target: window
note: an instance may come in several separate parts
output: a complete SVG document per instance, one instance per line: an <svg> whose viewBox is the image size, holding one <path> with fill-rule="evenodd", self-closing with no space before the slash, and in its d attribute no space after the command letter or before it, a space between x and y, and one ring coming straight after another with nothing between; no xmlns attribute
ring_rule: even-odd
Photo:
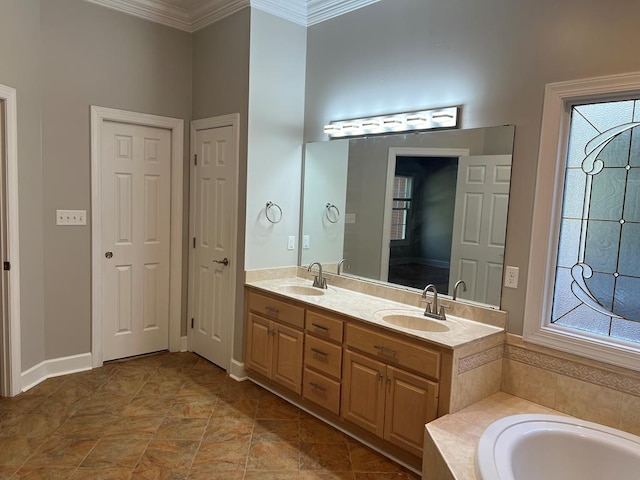
<svg viewBox="0 0 640 480"><path fill-rule="evenodd" d="M640 75L624 75L590 80L549 85L546 91L536 192L524 334L526 340L640 370L640 225Z"/></svg>
<svg viewBox="0 0 640 480"><path fill-rule="evenodd" d="M407 229L412 199L412 178L409 176L395 176L393 188L393 200L391 224L391 241L397 242L408 240L408 233Z"/></svg>

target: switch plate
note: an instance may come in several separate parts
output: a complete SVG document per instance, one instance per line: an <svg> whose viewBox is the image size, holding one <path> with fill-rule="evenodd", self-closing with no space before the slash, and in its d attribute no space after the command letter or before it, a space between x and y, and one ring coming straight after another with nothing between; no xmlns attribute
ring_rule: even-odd
<svg viewBox="0 0 640 480"><path fill-rule="evenodd" d="M79 225L86 225L86 210L56 210L56 225L66 226Z"/></svg>
<svg viewBox="0 0 640 480"><path fill-rule="evenodd" d="M308 235L303 235L302 245L302 249L309 249L310 247L310 236Z"/></svg>
<svg viewBox="0 0 640 480"><path fill-rule="evenodd" d="M288 239L288 250L294 250L295 248L295 236L289 236Z"/></svg>
<svg viewBox="0 0 640 480"><path fill-rule="evenodd" d="M345 223L348 224L355 224L356 222L356 214L354 213L347 213L345 216Z"/></svg>
<svg viewBox="0 0 640 480"><path fill-rule="evenodd" d="M505 271L505 277L504 286L508 288L514 288L514 289L518 287L519 271L519 267L510 266L506 266Z"/></svg>

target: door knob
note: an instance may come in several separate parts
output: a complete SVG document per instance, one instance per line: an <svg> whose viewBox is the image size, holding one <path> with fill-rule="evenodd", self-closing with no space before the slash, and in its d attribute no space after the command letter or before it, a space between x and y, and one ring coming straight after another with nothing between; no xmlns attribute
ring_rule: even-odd
<svg viewBox="0 0 640 480"><path fill-rule="evenodd" d="M227 257L226 257L222 260L213 260L213 262L219 264L224 264L222 265L227 266L229 265L229 261Z"/></svg>
<svg viewBox="0 0 640 480"><path fill-rule="evenodd" d="M113 257L113 252L109 251L108 250L105 254L105 258L110 259Z"/></svg>

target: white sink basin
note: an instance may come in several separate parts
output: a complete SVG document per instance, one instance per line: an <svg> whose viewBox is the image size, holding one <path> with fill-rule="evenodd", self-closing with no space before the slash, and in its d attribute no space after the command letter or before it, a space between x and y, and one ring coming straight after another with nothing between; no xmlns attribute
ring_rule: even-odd
<svg viewBox="0 0 640 480"><path fill-rule="evenodd" d="M285 285L277 288L284 293L303 296L321 296L325 294L325 290L318 288L310 286L300 285Z"/></svg>
<svg viewBox="0 0 640 480"><path fill-rule="evenodd" d="M381 320L386 323L396 326L413 330L429 332L448 332L450 329L446 321L442 321L429 318L418 314L390 313L381 316Z"/></svg>

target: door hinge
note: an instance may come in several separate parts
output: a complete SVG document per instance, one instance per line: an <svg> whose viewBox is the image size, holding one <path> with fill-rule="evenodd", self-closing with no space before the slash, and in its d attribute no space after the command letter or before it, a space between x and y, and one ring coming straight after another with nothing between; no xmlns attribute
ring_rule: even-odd
<svg viewBox="0 0 640 480"><path fill-rule="evenodd" d="M193 237L193 242L192 242L194 250L196 247L196 237Z"/></svg>
<svg viewBox="0 0 640 480"><path fill-rule="evenodd" d="M197 154L194 154L194 165L197 166Z"/></svg>
<svg viewBox="0 0 640 480"><path fill-rule="evenodd" d="M4 262L3 263L3 270L6 271L10 271L11 267L11 266L10 262L6 261Z"/></svg>
<svg viewBox="0 0 640 480"><path fill-rule="evenodd" d="M191 327L193 330L194 326L194 318L191 318Z"/></svg>

